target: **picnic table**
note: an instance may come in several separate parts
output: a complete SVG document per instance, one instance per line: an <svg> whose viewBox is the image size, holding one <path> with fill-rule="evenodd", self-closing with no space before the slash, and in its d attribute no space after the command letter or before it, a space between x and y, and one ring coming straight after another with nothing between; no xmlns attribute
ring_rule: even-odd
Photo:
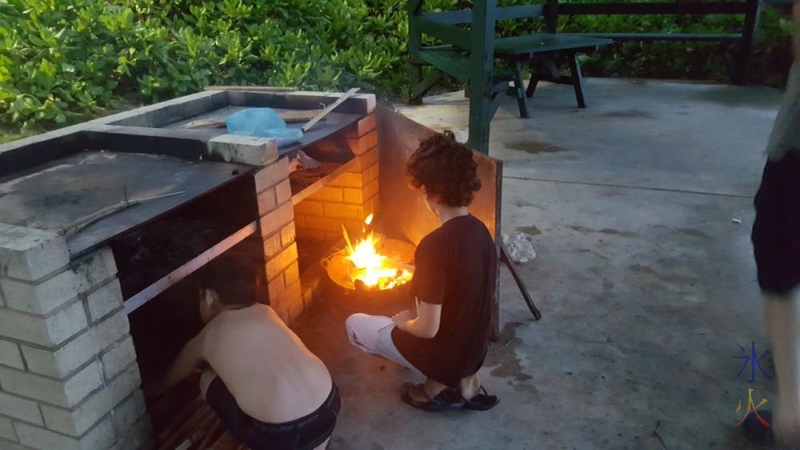
<svg viewBox="0 0 800 450"><path fill-rule="evenodd" d="M526 99L533 96L539 81L548 81L558 84L570 85L574 87L577 102L579 107L586 108L586 104L583 89L583 77L577 54L590 52L600 47L612 44L613 40L580 36L552 34L535 34L522 36L502 38L495 41L495 56L507 60L512 70L515 88L521 117L525 118L529 117ZM523 64L528 65L531 70L531 78L526 91L522 92L523 86L521 68ZM569 67L569 74L562 74L558 62L561 57L565 57Z"/></svg>

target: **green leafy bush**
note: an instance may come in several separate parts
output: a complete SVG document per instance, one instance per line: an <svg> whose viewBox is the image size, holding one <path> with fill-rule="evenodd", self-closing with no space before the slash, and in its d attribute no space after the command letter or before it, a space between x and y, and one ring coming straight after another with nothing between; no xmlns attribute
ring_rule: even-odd
<svg viewBox="0 0 800 450"><path fill-rule="evenodd" d="M288 86L318 90L340 90L357 85L388 98L404 98L408 94L406 0L0 0L0 130L25 133L38 128L50 128L139 102L150 103L200 90L210 84L242 84ZM727 75L722 52L715 44L656 43L616 45L589 56L583 65L588 75L726 80ZM668 16L585 16L560 19L560 32L673 31L714 33L735 31L742 21L731 17L680 18ZM781 86L789 61L789 23L772 11L764 14L754 60L754 80ZM498 32L505 35L542 31L542 20L500 22ZM426 10L450 10L471 6L464 0L427 0ZM528 0L500 0L501 5L528 4Z"/></svg>

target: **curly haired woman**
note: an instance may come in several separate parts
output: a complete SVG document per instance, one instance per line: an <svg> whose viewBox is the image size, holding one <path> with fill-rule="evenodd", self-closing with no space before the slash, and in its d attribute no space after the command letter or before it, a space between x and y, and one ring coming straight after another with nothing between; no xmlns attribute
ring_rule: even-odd
<svg viewBox="0 0 800 450"><path fill-rule="evenodd" d="M405 310L391 318L361 314L353 314L345 322L350 343L364 352L381 356L425 375L427 379L424 384L404 383L401 398L410 405L428 411L438 411L461 408L476 410L488 410L500 403L496 396L487 394L476 375L483 363L487 351L491 320L492 300L495 292L497 259L496 247L485 225L470 214L467 209L481 185L471 150L456 141L450 131L426 139L411 157L407 167L412 186L420 192L429 208L443 224L421 240L415 254L416 271L410 288L416 302L416 312Z"/></svg>

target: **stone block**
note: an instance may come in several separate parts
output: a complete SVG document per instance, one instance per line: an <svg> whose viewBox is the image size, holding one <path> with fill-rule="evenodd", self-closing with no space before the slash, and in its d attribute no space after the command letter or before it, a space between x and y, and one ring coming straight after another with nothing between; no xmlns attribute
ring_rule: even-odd
<svg viewBox="0 0 800 450"><path fill-rule="evenodd" d="M283 272L289 265L298 260L297 245L298 244L294 243L285 249L279 254L267 261L266 268L267 277L271 280L276 275Z"/></svg>
<svg viewBox="0 0 800 450"><path fill-rule="evenodd" d="M320 201L326 201L343 202L342 188L331 187L325 186L313 193L308 199ZM305 202L301 202L301 204Z"/></svg>
<svg viewBox="0 0 800 450"><path fill-rule="evenodd" d="M119 438L109 450L150 450L156 448L153 429L149 416L143 417L123 434L118 434Z"/></svg>
<svg viewBox="0 0 800 450"><path fill-rule="evenodd" d="M296 228L294 223L290 223L290 224L283 228L280 233L281 237L281 244L285 247L296 241L295 240L296 236Z"/></svg>
<svg viewBox="0 0 800 450"><path fill-rule="evenodd" d="M259 193L268 188L277 185L285 180L289 178L289 163L288 159L284 157L269 165L254 174L254 177L256 192Z"/></svg>
<svg viewBox="0 0 800 450"><path fill-rule="evenodd" d="M141 390L137 390L113 409L112 419L117 435L121 436L138 422L142 417L146 415L147 411L145 400Z"/></svg>
<svg viewBox="0 0 800 450"><path fill-rule="evenodd" d="M286 179L275 186L277 202L278 204L282 204L289 201L292 195L290 180Z"/></svg>
<svg viewBox="0 0 800 450"><path fill-rule="evenodd" d="M323 210L322 202L307 199L294 206L294 210L296 214L300 214L310 216L323 216L324 213Z"/></svg>
<svg viewBox="0 0 800 450"><path fill-rule="evenodd" d="M5 439L9 441L18 441L18 438L16 432L10 419L0 417L0 439ZM0 441L0 448L6 448L2 446L2 441Z"/></svg>
<svg viewBox="0 0 800 450"><path fill-rule="evenodd" d="M101 356L101 362L103 366L104 376L106 380L110 380L129 366L136 361L137 356L135 350L132 337L129 336L128 338L111 346L110 349Z"/></svg>
<svg viewBox="0 0 800 450"><path fill-rule="evenodd" d="M257 203L259 218L271 212L275 209L277 205L276 194L276 190L274 187L270 187L261 192L257 196Z"/></svg>
<svg viewBox="0 0 800 450"><path fill-rule="evenodd" d="M0 339L0 365L3 365L19 369L24 370L25 368L20 349L18 344Z"/></svg>
<svg viewBox="0 0 800 450"><path fill-rule="evenodd" d="M262 236L268 236L279 230L289 223L293 222L294 214L292 203L288 202L279 207L274 211L261 218L259 223Z"/></svg>
<svg viewBox="0 0 800 450"><path fill-rule="evenodd" d="M15 424L16 431L22 444L36 449L49 450L105 450L115 442L116 436L110 418L107 418L90 431L80 438L66 436L62 434L38 427L20 423Z"/></svg>
<svg viewBox="0 0 800 450"><path fill-rule="evenodd" d="M4 336L44 346L57 346L83 329L87 326L86 316L81 301L75 301L70 305L48 317L38 317L6 309L0 309L0 333Z"/></svg>
<svg viewBox="0 0 800 450"><path fill-rule="evenodd" d="M0 392L0 414L9 417L34 424L40 425L44 424L42 415L40 411L39 406L36 402L5 393Z"/></svg>
<svg viewBox="0 0 800 450"><path fill-rule="evenodd" d="M127 316L124 311L120 311L99 323L59 348L55 349L41 349L25 345L21 345L24 358L30 371L57 378L65 378L70 374L97 355L107 347L129 333L129 324Z"/></svg>
<svg viewBox="0 0 800 450"><path fill-rule="evenodd" d="M131 364L122 374L107 385L101 390L93 394L77 407L71 410L45 405L41 406L42 412L47 428L62 433L72 436L79 437L106 415L139 387L141 383L138 365Z"/></svg>
<svg viewBox="0 0 800 450"><path fill-rule="evenodd" d="M78 404L92 392L99 388L103 384L102 373L99 362L95 361L68 379L63 381L55 380L30 373L12 369L0 368L0 384L6 392L23 396L63 407L70 408Z"/></svg>
<svg viewBox="0 0 800 450"><path fill-rule="evenodd" d="M265 166L277 160L278 156L277 141L273 139L261 137L240 136L227 134L212 138L208 143L208 155L210 160L251 165L256 166Z"/></svg>
<svg viewBox="0 0 800 450"><path fill-rule="evenodd" d="M119 281L115 278L105 284L91 293L87 295L86 301L92 322L96 322L114 311L122 307L123 301L123 297Z"/></svg>
<svg viewBox="0 0 800 450"><path fill-rule="evenodd" d="M357 132L359 137L365 135L371 131L377 128L376 118L376 114L371 114L366 117L358 121Z"/></svg>
<svg viewBox="0 0 800 450"><path fill-rule="evenodd" d="M0 276L14 278L26 281L35 281L66 266L69 262L69 253L65 238L55 233L23 227L14 226L6 224L0 224Z"/></svg>

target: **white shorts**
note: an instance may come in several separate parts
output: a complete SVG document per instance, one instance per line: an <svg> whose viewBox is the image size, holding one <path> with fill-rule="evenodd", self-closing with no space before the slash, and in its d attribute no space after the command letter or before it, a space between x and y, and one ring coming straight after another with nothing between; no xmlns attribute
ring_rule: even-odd
<svg viewBox="0 0 800 450"><path fill-rule="evenodd" d="M384 316L373 316L361 313L356 313L347 318L346 323L346 329L348 338L351 344L364 352L383 357L412 370L416 370L412 364L406 360L393 343L391 335L395 325L391 318Z"/></svg>

